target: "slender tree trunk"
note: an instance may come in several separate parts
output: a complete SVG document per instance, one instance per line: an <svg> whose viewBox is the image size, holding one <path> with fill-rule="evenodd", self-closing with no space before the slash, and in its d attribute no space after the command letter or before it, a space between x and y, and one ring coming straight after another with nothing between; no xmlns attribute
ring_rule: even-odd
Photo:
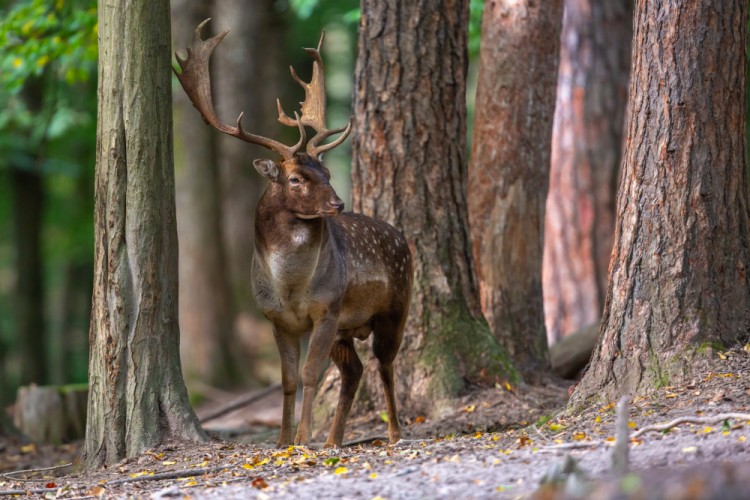
<svg viewBox="0 0 750 500"><path fill-rule="evenodd" d="M745 58L747 1L731 0L707 2L669 1L656 4L642 0L636 3L628 127L617 207L617 218L608 289L599 341L588 370L574 394L576 404L594 396L613 400L622 393L644 393L690 376L691 359L704 345L719 343L726 346L747 340L750 332L750 289L748 281L750 237L748 225L747 179L745 173Z"/></svg>
<svg viewBox="0 0 750 500"><path fill-rule="evenodd" d="M175 215L172 147L170 37L169 2L165 0L112 0L99 3L99 53L97 159L95 190L95 272L90 337L89 393L88 416L83 460L89 467L113 463L169 440L206 440L205 436L189 404L180 368L177 311L177 241Z"/></svg>
<svg viewBox="0 0 750 500"><path fill-rule="evenodd" d="M45 337L44 304L41 237L44 197L43 177L39 171L21 167L11 169L16 258L17 279L15 293L16 317L21 358L21 385L32 383L43 384L47 382L48 374L48 366Z"/></svg>
<svg viewBox="0 0 750 500"><path fill-rule="evenodd" d="M221 0L214 3L212 24L216 30L231 29L232 42L224 44L221 51L215 52L215 97L218 116L227 123L234 123L240 112L244 112L243 125L248 131L274 137L279 132L275 102L280 93L277 82L282 65L276 62L282 60L283 36L279 15L274 8L275 0ZM255 310L251 288L250 273L254 242L254 222L255 206L264 188L264 181L251 166L253 159L267 157L267 150L216 132L217 150L222 193L223 235L228 258L227 262L238 312L247 314Z"/></svg>
<svg viewBox="0 0 750 500"><path fill-rule="evenodd" d="M477 264L482 309L496 338L509 352L515 363L527 373L548 369L548 354L544 323L542 292L542 268L544 212L549 172L549 163L562 16L562 0L543 1L503 1L485 2L471 164L469 171L469 207L474 257Z"/></svg>
<svg viewBox="0 0 750 500"><path fill-rule="evenodd" d="M506 354L492 336L481 314L473 273L466 207L466 97L468 0L420 1L381 0L363 3L355 88L355 136L353 140L353 210L389 221L404 232L414 257L415 277L404 341L396 362L396 392L404 412L415 414L436 414L443 410L447 401L465 387L466 381L485 382L513 378L516 374ZM359 398L384 408L381 384L373 358L366 366Z"/></svg>
<svg viewBox="0 0 750 500"><path fill-rule="evenodd" d="M553 132L549 192L547 200L543 273L544 307L548 339L550 343L599 321L604 302L607 280L607 270L612 247L617 172L620 160L630 63L630 51L632 35L632 6L629 0L606 2L595 0L566 0Z"/></svg>
<svg viewBox="0 0 750 500"><path fill-rule="evenodd" d="M233 302L226 268L221 223L219 176L211 128L203 122L184 92L177 92L173 95L175 116L175 157L177 225L179 240L179 314L181 338L180 350L184 373L189 387L192 381L224 386L236 380L237 364L235 358L233 327ZM210 5L200 0L172 0L172 14L175 49L182 52L191 43L195 27L210 15Z"/></svg>

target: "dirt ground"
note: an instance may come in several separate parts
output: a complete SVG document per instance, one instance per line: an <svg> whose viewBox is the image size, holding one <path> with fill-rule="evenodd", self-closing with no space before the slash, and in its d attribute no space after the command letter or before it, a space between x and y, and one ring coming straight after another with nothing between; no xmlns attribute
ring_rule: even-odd
<svg viewBox="0 0 750 500"><path fill-rule="evenodd" d="M545 498L750 498L750 421L745 414L713 422L679 424L664 432L649 432L633 437L643 427L687 416L708 419L721 414L750 412L750 354L741 348L713 356L696 365L696 378L681 385L661 388L648 398L635 398L630 413L629 475L612 476L611 458L614 442L615 404L596 406L574 415L563 412L570 384L554 380L541 385L476 390L458 401L453 413L436 422L418 416L404 422L404 439L394 447L385 444L386 425L378 415L351 420L347 439L356 443L337 450L296 447L280 450L272 447L277 434L280 394L272 394L254 404L206 424L216 441L195 447L176 442L97 472L76 471L76 467L12 474L8 472L75 462L81 444L75 443L57 447L0 443L0 495L17 494L55 498L244 498ZM539 487L545 475L547 484Z"/></svg>

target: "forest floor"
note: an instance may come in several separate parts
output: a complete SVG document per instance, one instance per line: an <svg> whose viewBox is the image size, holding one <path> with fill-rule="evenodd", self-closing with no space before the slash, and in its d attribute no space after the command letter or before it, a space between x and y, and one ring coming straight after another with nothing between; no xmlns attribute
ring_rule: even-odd
<svg viewBox="0 0 750 500"><path fill-rule="evenodd" d="M632 401L629 417L629 475L612 475L611 458L615 437L615 403L588 408L575 414L564 413L570 383L550 381L542 385L477 390L458 401L453 413L435 422L418 417L404 423L404 440L392 446L385 443L386 425L378 416L351 420L347 439L365 442L327 451L318 446L277 449L272 445L276 437L280 395L275 394L212 423L214 442L202 445L170 444L97 472L75 471L75 467L13 474L7 472L74 462L80 447L76 443L57 447L0 443L0 495L16 492L51 498L82 498L107 497L224 499L229 498L541 498L750 498L750 423L745 416L715 419L720 414L750 412L750 353L737 349L699 361L694 380L657 390L653 395ZM637 433L648 426L682 417L696 417L705 421L672 425L668 431ZM555 478L555 482L539 487L543 476Z"/></svg>

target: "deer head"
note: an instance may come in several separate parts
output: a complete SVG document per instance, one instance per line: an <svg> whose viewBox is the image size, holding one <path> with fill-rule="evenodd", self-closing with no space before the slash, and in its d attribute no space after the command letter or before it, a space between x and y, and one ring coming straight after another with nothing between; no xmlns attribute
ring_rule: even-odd
<svg viewBox="0 0 750 500"><path fill-rule="evenodd" d="M326 125L326 100L324 71L320 50L325 37L323 32L317 47L303 49L313 58L313 71L311 82L303 82L290 65L291 75L305 90L305 98L301 105L301 117L295 110L293 119L283 111L279 98L277 99L278 121L285 125L299 128L300 140L294 146L287 146L274 140L246 132L242 126L243 113L239 114L235 126L226 125L219 120L214 110L209 72L209 60L214 48L228 35L228 30L206 40L202 40L201 31L211 18L204 21L196 28L192 44L187 50L187 58L183 59L176 53L176 58L182 72L176 74L184 90L206 123L222 132L247 142L265 147L277 153L283 158L279 161L264 159L254 161L254 166L259 173L271 181L269 189L283 207L301 218L312 218L338 214L343 208L343 203L330 185L330 172L321 163L321 155L341 144L351 132L351 118L345 127L328 129ZM306 141L305 127L311 127L316 133L311 140ZM340 133L339 137L330 143L322 144L325 139ZM305 153L300 152L301 147L306 143Z"/></svg>

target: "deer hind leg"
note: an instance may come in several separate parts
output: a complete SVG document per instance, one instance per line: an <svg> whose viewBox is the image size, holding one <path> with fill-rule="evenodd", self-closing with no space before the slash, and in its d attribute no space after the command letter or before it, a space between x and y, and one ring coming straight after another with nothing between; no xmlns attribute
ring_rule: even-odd
<svg viewBox="0 0 750 500"><path fill-rule="evenodd" d="M341 374L341 385L339 398L333 421L324 447L342 447L345 424L353 403L354 398L363 372L363 366L355 349L352 339L336 341L331 351L331 358Z"/></svg>
<svg viewBox="0 0 750 500"><path fill-rule="evenodd" d="M373 341L373 352L379 363L379 372L383 384L388 420L389 441L393 444L399 441L401 437L401 427L398 417L394 386L394 377L393 362L400 347L403 335L405 315L375 321L373 329L374 336Z"/></svg>

